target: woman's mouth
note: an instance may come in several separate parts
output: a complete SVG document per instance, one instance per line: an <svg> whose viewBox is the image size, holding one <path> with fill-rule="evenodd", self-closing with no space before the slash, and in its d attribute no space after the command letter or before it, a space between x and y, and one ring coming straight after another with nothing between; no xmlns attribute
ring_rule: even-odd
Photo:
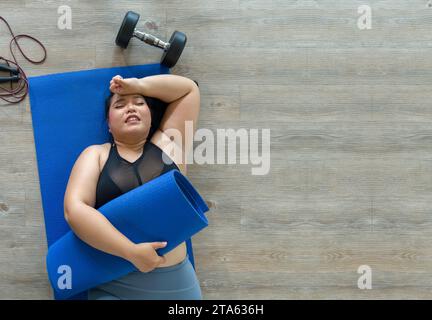
<svg viewBox="0 0 432 320"><path fill-rule="evenodd" d="M134 116L131 116L127 118L125 122L128 123L136 123L140 122L140 119L138 117Z"/></svg>

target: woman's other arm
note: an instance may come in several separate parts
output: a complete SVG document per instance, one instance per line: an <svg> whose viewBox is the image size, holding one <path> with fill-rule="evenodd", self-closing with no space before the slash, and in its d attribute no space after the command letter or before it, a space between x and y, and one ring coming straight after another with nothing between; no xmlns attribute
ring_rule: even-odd
<svg viewBox="0 0 432 320"><path fill-rule="evenodd" d="M162 74L158 75L150 76L139 79L141 88L140 93L144 95L156 98L170 104L171 103L185 96L195 89L198 89L198 87L194 81L188 78L181 76L169 74Z"/></svg>
<svg viewBox="0 0 432 320"><path fill-rule="evenodd" d="M93 247L105 252L127 259L129 251L134 244L111 224L107 218L94 208L95 200L96 186L99 175L99 153L97 149L99 146L88 146L81 154L75 163L71 172L67 186L64 199L64 214L66 220L74 232L79 238Z"/></svg>

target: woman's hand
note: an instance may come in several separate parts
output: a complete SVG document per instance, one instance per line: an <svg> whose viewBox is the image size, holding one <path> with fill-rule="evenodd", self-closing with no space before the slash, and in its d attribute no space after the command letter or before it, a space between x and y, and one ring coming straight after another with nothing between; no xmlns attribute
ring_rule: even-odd
<svg viewBox="0 0 432 320"><path fill-rule="evenodd" d="M157 267L161 264L166 262L166 258L157 254L156 249L162 248L166 246L167 242L149 242L147 243L142 243L136 244L132 247L128 253L127 258L139 271L143 272L147 272L151 271Z"/></svg>
<svg viewBox="0 0 432 320"><path fill-rule="evenodd" d="M124 79L119 75L115 75L110 82L110 91L114 93L116 93L120 95L135 94L141 94L142 92L141 85L141 81L137 78L128 78Z"/></svg>

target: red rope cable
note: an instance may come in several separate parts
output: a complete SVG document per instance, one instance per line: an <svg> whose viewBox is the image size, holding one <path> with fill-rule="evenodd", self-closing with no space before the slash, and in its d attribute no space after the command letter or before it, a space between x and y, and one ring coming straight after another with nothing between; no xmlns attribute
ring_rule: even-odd
<svg viewBox="0 0 432 320"><path fill-rule="evenodd" d="M16 88L13 88L12 82L10 82L10 89L0 86L0 99L10 103L18 103L25 99L25 98L28 93L28 82L27 77L23 69L20 67L14 54L12 46L14 42L24 58L28 61L34 64L41 64L46 60L47 54L45 46L41 42L35 38L29 35L24 34L14 35L14 34L8 22L0 15L0 19L4 22L8 28L12 38L9 45L10 51L13 58L13 61L0 56L0 64L1 60L5 61L7 66L13 65L17 68L19 77ZM40 60L33 60L28 57L23 51L18 42L20 38L27 38L32 40L38 44L42 48L44 52L44 57Z"/></svg>

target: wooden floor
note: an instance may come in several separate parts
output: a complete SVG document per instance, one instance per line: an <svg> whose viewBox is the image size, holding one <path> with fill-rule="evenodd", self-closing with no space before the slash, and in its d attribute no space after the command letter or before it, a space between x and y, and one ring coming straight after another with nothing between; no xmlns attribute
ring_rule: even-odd
<svg viewBox="0 0 432 320"><path fill-rule="evenodd" d="M192 165L189 170L189 177L212 206L209 227L193 238L197 273L200 280L204 299L369 299L432 299L432 82L432 3L427 0L366 0L372 9L372 30L359 30L357 8L366 1L310 0L239 0L91 1L75 0L63 1L72 8L72 30L57 29L58 1L0 0L1 15L8 20L16 33L28 33L40 39L48 48L48 60L42 65L32 65L16 54L29 76L95 68L158 62L163 51L134 41L124 53L114 45L114 38L125 12L130 9L141 13L140 28L165 40L177 29L188 34L188 44L178 64L171 72L197 80L200 85L202 102L199 126L213 130L220 128L271 128L271 170L267 176L251 176L251 165ZM52 299L45 268L46 241L28 97L21 105L0 105L0 299ZM372 270L372 290L360 290L357 286L359 265L369 265ZM0 24L0 56L10 57L8 46L10 37L5 27ZM23 44L33 58L40 57L40 50L26 40Z"/></svg>

